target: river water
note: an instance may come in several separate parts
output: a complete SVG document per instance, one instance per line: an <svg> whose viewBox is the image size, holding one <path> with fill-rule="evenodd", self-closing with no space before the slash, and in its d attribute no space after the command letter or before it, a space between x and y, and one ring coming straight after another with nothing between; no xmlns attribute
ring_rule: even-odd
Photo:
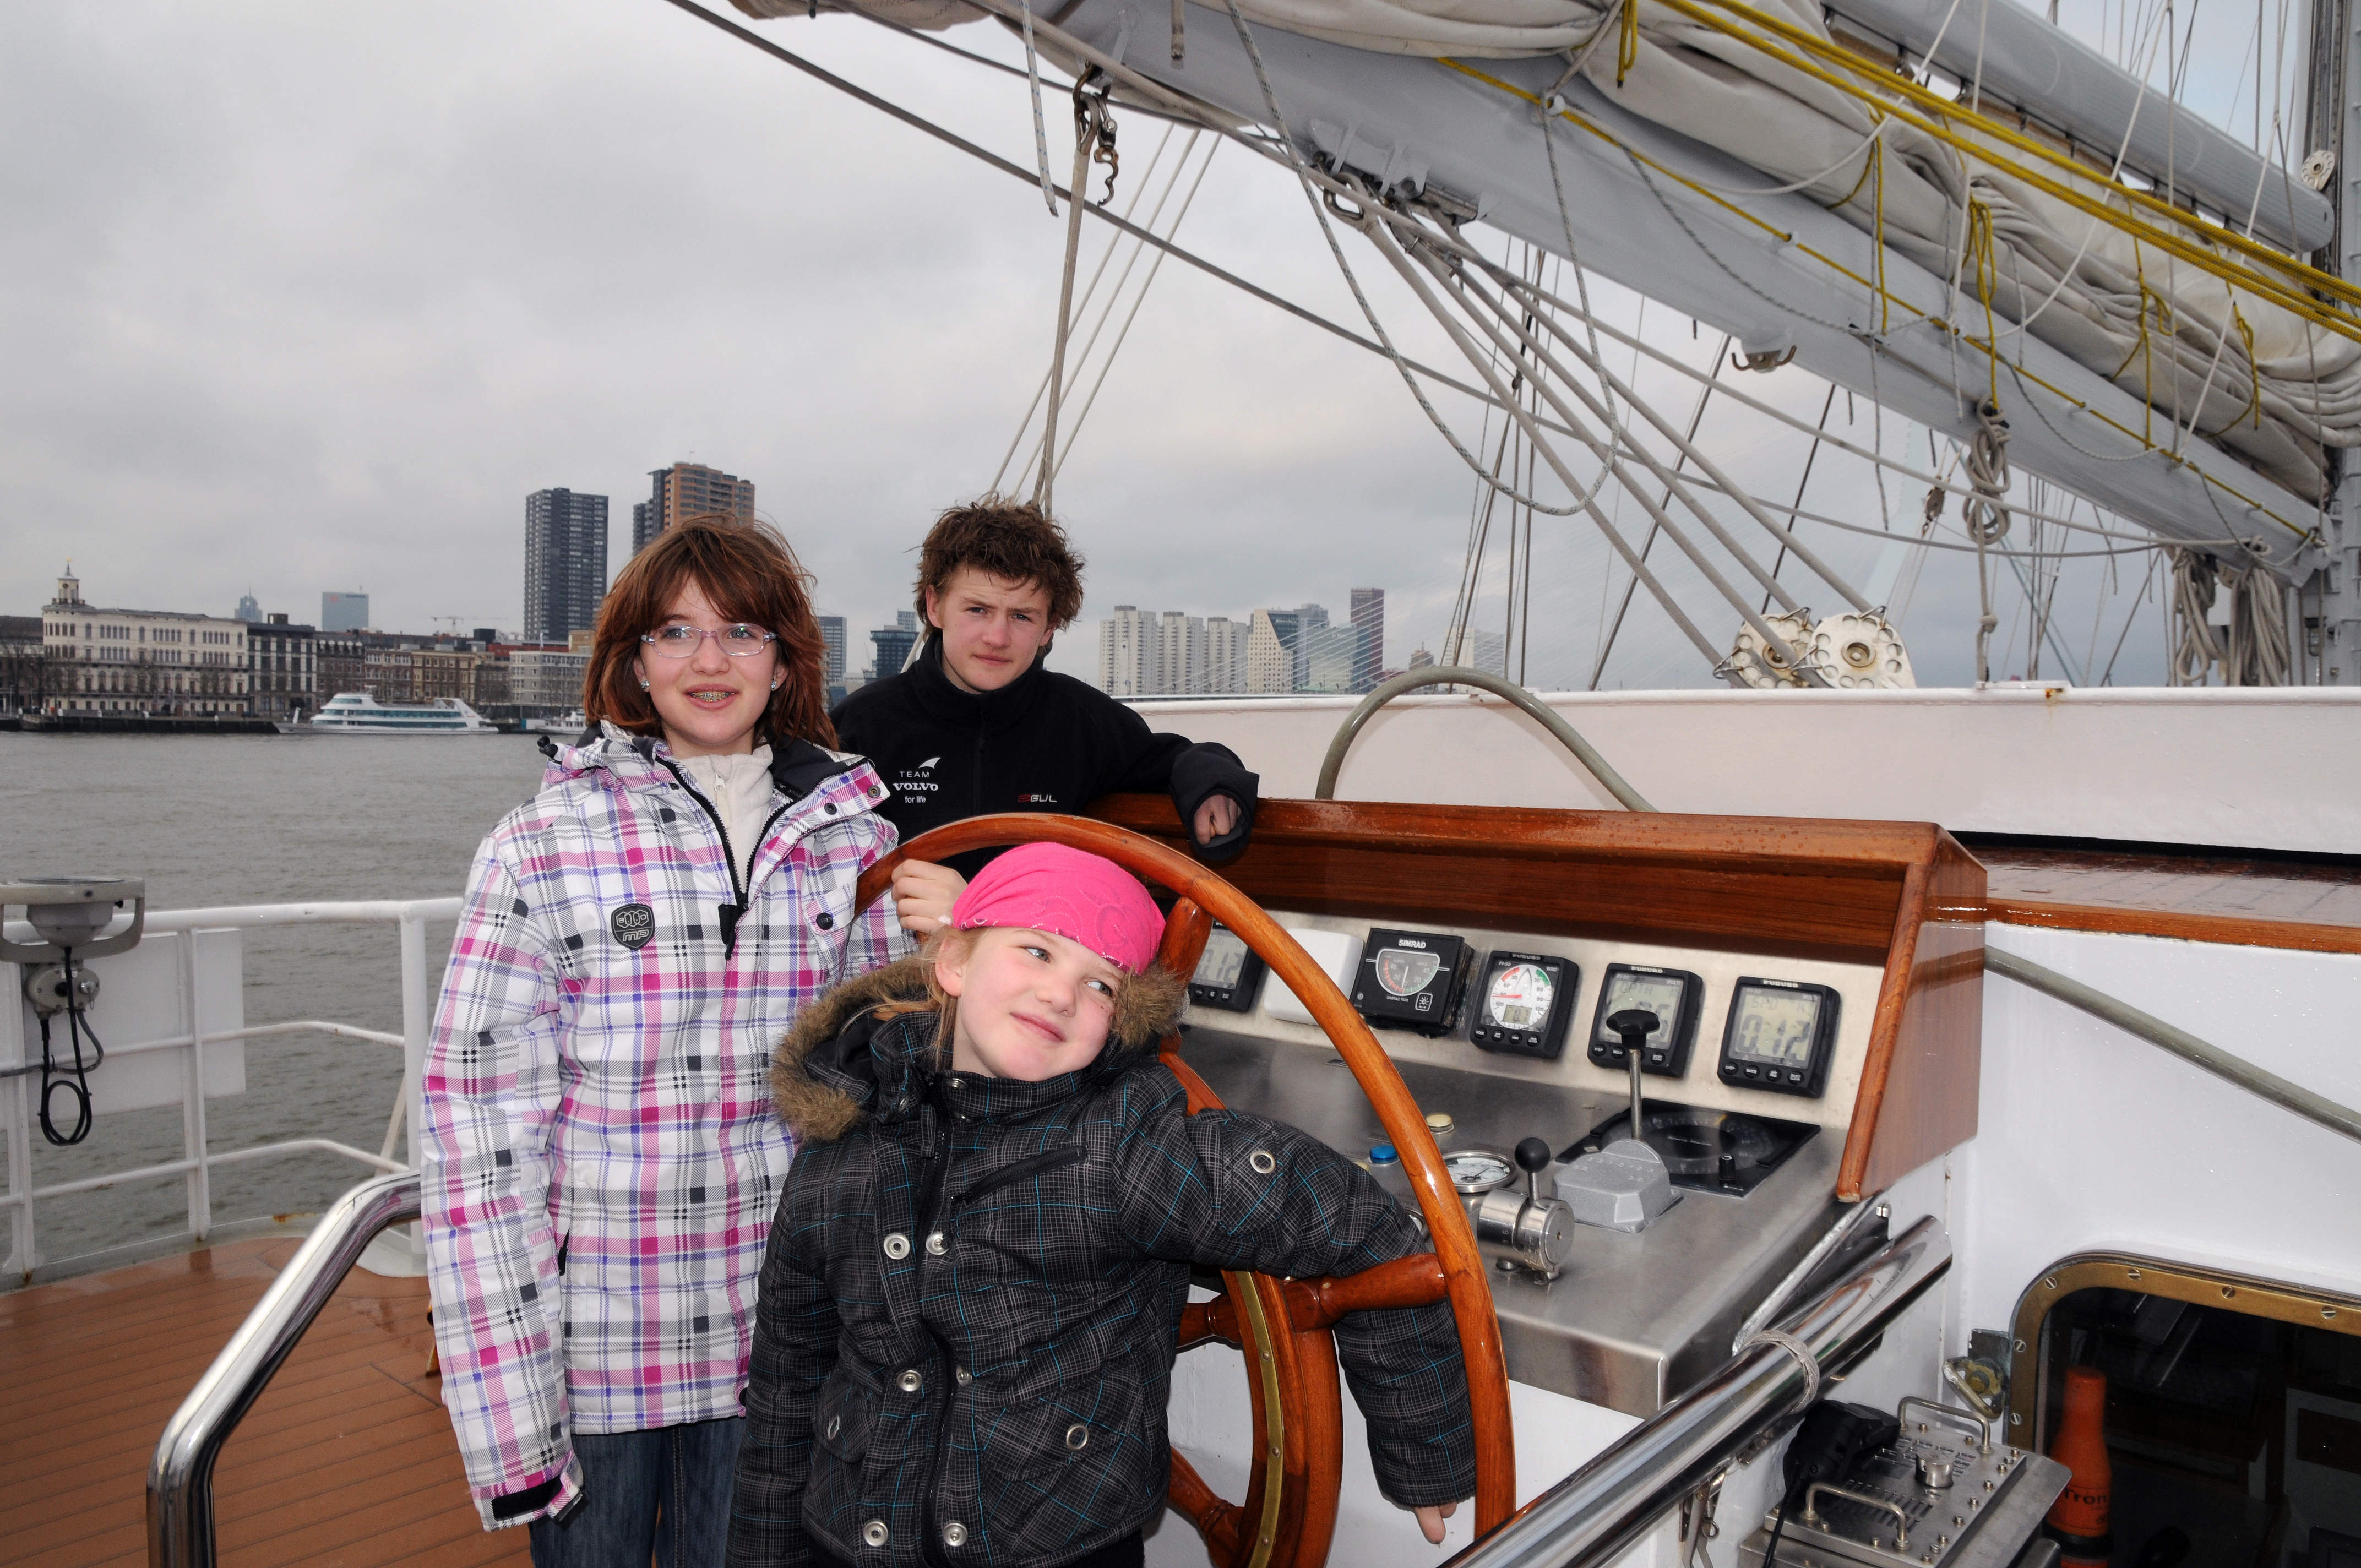
<svg viewBox="0 0 2361 1568"><path fill-rule="evenodd" d="M494 822L537 789L544 763L532 737L229 737L56 736L0 732L0 880L50 873L144 876L152 910L264 903L457 896L474 850ZM373 1152L380 1146L401 1077L401 1053L390 1046L294 1034L247 1042L247 1092L209 1101L210 1145L217 1152L296 1137L323 1136ZM313 1017L400 1033L398 929L390 924L250 931L243 945L247 1024ZM168 1239L187 1225L185 1182L178 1176L49 1201L38 1206L38 1245L45 1266L107 1248ZM217 1223L314 1212L370 1170L346 1159L311 1155L258 1160L214 1172L212 1208ZM181 1157L181 1117L178 1106L103 1115L84 1145L58 1150L35 1132L30 1140L36 1188ZM429 926L429 964L438 984L452 929Z"/></svg>

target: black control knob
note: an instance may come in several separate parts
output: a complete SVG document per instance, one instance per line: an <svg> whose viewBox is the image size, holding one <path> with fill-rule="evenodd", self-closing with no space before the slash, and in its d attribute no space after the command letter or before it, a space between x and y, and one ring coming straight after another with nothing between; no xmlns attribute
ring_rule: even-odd
<svg viewBox="0 0 2361 1568"><path fill-rule="evenodd" d="M1537 1174L1546 1169L1553 1161L1553 1152L1548 1143L1540 1137L1528 1137L1520 1142L1514 1150L1514 1158L1519 1168L1529 1174Z"/></svg>
<svg viewBox="0 0 2361 1568"><path fill-rule="evenodd" d="M1625 1049L1636 1055L1643 1049L1647 1036L1661 1026L1661 1018L1653 1012L1640 1008L1629 1008L1612 1014L1606 1021L1608 1027L1619 1036Z"/></svg>

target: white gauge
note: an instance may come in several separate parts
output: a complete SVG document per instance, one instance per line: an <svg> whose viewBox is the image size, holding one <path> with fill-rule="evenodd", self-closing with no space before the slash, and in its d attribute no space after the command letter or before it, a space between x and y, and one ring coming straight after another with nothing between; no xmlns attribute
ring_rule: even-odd
<svg viewBox="0 0 2361 1568"><path fill-rule="evenodd" d="M1580 981L1579 968L1565 958L1498 949L1488 956L1481 986L1481 1005L1471 1012L1469 1040L1481 1049L1553 1059L1561 1052Z"/></svg>
<svg viewBox="0 0 2361 1568"><path fill-rule="evenodd" d="M1451 1152L1444 1157L1444 1163L1456 1190L1464 1194L1487 1192L1506 1185L1514 1178L1515 1170L1508 1157L1488 1150L1472 1149Z"/></svg>
<svg viewBox="0 0 2361 1568"><path fill-rule="evenodd" d="M1556 986L1547 971L1533 962L1518 962L1494 972L1488 980L1485 1001L1486 1014L1492 1024L1513 1031L1537 1031L1550 1014Z"/></svg>

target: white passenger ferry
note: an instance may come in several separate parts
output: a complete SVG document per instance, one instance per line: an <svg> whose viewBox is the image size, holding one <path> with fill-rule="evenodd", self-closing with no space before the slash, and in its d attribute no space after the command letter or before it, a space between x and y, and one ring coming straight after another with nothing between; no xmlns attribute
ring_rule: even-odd
<svg viewBox="0 0 2361 1568"><path fill-rule="evenodd" d="M499 729L459 698L444 697L419 704L381 704L369 693L339 693L309 723L311 731L320 733L497 734Z"/></svg>

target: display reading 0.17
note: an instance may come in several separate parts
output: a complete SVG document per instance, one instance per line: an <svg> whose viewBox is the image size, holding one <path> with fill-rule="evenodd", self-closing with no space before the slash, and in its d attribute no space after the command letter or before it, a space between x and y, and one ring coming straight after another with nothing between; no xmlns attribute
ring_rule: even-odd
<svg viewBox="0 0 2361 1568"><path fill-rule="evenodd" d="M1839 994L1828 987L1792 981L1745 978L1738 982L1730 1007L1718 1074L1725 1083L1815 1098L1823 1093L1832 1057L1839 1010Z"/></svg>

